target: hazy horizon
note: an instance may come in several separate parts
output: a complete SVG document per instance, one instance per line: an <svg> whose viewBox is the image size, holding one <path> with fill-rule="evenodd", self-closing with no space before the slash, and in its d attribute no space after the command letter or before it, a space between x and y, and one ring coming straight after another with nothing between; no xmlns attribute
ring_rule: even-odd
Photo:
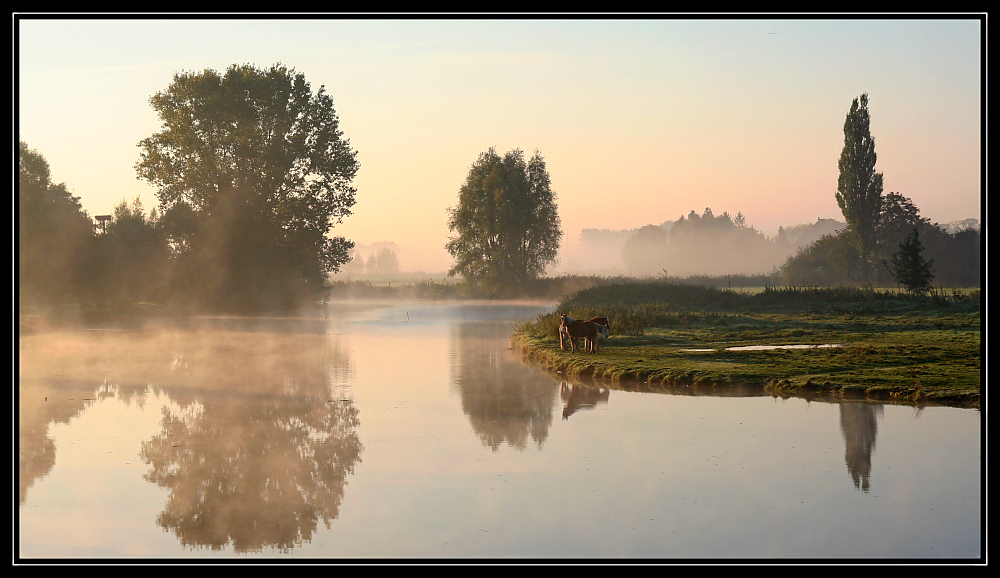
<svg viewBox="0 0 1000 578"><path fill-rule="evenodd" d="M18 76L15 89L19 137L48 160L54 182L65 182L90 215L109 214L118 202L139 197L147 211L157 205L154 188L136 178L137 143L160 128L148 97L168 86L175 72L251 63L263 68L279 62L303 73L315 92L322 85L332 95L344 134L359 154L355 213L331 231L362 244L397 243L402 271L443 271L449 269L447 214L472 163L486 149L540 151L546 161L564 230L563 245L569 252L583 229L633 229L705 210L743 214L748 224L770 237L783 227L843 218L835 198L844 119L853 98L868 92L879 171L885 175L885 189L909 197L929 220L944 223L982 217L982 21L972 13L965 18L833 19L572 19L370 20L333 18L164 19L30 18L15 21Z"/></svg>

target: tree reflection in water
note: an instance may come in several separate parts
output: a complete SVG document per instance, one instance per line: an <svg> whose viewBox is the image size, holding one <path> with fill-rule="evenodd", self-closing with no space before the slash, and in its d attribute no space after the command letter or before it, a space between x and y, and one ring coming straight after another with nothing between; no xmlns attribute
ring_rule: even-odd
<svg viewBox="0 0 1000 578"><path fill-rule="evenodd" d="M68 424L98 401L113 398L142 407L149 390L147 383L130 381L110 370L122 367L121 333L82 332L76 333L48 332L19 338L18 438L19 456L19 504L24 504L30 488L51 471L56 462L56 445L49 432L52 424ZM133 347L137 340L127 339Z"/></svg>
<svg viewBox="0 0 1000 578"><path fill-rule="evenodd" d="M877 404L842 402L840 406L840 421L846 447L845 461L850 474L856 487L867 493L870 489L870 478L872 467L872 455L876 444L877 428L877 419L883 415L883 405Z"/></svg>
<svg viewBox="0 0 1000 578"><path fill-rule="evenodd" d="M51 425L57 423L68 423L96 401L102 383L94 381L72 381L64 383L60 380L52 379L39 380L21 375L22 386L19 395L18 439L19 443L19 504L24 504L29 489L52 469L56 461L56 446L49 434ZM22 367L28 363L22 357ZM31 385L25 386L25 381Z"/></svg>
<svg viewBox="0 0 1000 578"><path fill-rule="evenodd" d="M453 367L453 383L459 392L463 411L483 445L497 453L501 445L506 444L518 450L526 449L529 439L541 448L548 435L556 400L556 383L536 368L525 365L512 354L510 347L511 325L504 323L480 322L458 323L454 338Z"/></svg>
<svg viewBox="0 0 1000 578"><path fill-rule="evenodd" d="M164 409L161 434L142 444L141 458L152 467L145 479L170 490L168 501L156 522L176 534L185 546L222 549L229 544L238 553L263 550L266 546L286 551L309 540L321 519L327 527L338 516L347 477L359 462L363 447L357 434L358 412L350 400L331 397L331 362L338 362L338 350L329 348L326 335L245 333L217 333L190 340L176 355L171 385L163 388L182 408L179 412Z"/></svg>

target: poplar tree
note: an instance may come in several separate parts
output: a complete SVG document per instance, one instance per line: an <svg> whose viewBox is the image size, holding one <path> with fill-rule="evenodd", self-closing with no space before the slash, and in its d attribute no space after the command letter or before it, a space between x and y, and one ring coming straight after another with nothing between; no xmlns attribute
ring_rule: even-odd
<svg viewBox="0 0 1000 578"><path fill-rule="evenodd" d="M844 145L839 161L839 177L836 198L848 225L847 233L859 256L863 275L870 283L872 270L871 263L878 239L880 214L882 210L883 174L875 172L876 158L875 143L870 131L870 117L868 109L868 95L865 93L854 99L844 124Z"/></svg>

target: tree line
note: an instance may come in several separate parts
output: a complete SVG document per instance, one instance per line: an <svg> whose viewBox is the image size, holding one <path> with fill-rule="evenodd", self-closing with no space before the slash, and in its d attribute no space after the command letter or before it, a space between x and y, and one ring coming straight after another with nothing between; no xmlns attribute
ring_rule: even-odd
<svg viewBox="0 0 1000 578"><path fill-rule="evenodd" d="M328 233L351 212L357 190L351 184L359 168L356 153L340 129L333 101L322 86L314 92L302 74L277 63L266 70L249 65L232 65L223 73L212 70L176 73L168 87L149 98L162 123L160 130L139 143L140 157L135 166L138 177L157 187L158 206L147 214L138 199L116 205L112 215L98 216L96 226L64 184L53 184L45 158L21 140L19 154L19 289L22 304L123 300L174 304L193 309L237 313L286 312L322 299L329 275L349 260L353 242Z"/></svg>
<svg viewBox="0 0 1000 578"><path fill-rule="evenodd" d="M621 261L627 273L640 276L667 276L674 278L734 275L766 275L773 284L828 286L865 284L927 288L930 281L945 287L974 287L980 283L980 234L978 220L967 220L952 231L921 216L912 201L897 192L884 195L878 240L870 257L874 266L866 273L859 262L861 258L851 241L846 222L820 218L816 223L779 228L777 236L769 237L746 224L739 213L734 218L727 212L714 214L710 207L700 214L694 211L676 220L628 231L624 241L619 240ZM925 282L915 283L918 276Z"/></svg>
<svg viewBox="0 0 1000 578"><path fill-rule="evenodd" d="M846 221L837 229L798 247L796 238L821 225L780 228L777 236L770 239L747 224L741 213L715 215L710 208L662 225L645 225L629 237L621 251L626 270L634 274L713 275L762 273L770 269L774 279L787 285L835 286L848 284L896 285L914 292L926 291L933 284L949 287L967 287L980 285L980 232L977 219L967 220L952 232L922 216L913 201L899 192L883 193L883 175L875 170L877 158L874 139L871 135L867 93L853 100L844 125L845 142L839 162L840 175L835 197Z"/></svg>
<svg viewBox="0 0 1000 578"><path fill-rule="evenodd" d="M980 285L980 229L971 226L952 232L922 216L911 199L897 192L883 193L883 174L875 170L877 160L866 93L854 99L844 122L844 144L838 164L839 176L835 198L846 222L842 229L825 234L803 246L795 247L796 237L812 232L783 228L771 239L749 225L742 213L715 215L710 207L700 214L693 211L673 222L642 227L629 236L620 252L627 271L637 275L752 274L771 269L772 275L788 285L827 285L860 284L887 286L894 284L913 292L924 292L936 284L953 287ZM539 152L527 164L517 149L502 157L490 148L473 164L459 193L459 204L449 210L449 229L455 233L446 247L456 260L451 272L500 293L539 277L554 262L562 234L548 175Z"/></svg>
<svg viewBox="0 0 1000 578"><path fill-rule="evenodd" d="M752 274L769 270L788 254L787 239L779 241L767 237L747 223L741 212L733 216L726 212L716 215L711 208L707 208L700 214L693 210L687 215L661 225L648 225L641 228L628 238L621 249L623 265L631 274L684 276L702 274Z"/></svg>
<svg viewBox="0 0 1000 578"><path fill-rule="evenodd" d="M137 176L156 187L157 206L147 213L138 199L120 202L110 215L89 216L64 184L53 184L45 158L21 140L19 158L19 296L21 305L76 303L151 303L178 306L194 311L253 314L287 312L323 301L330 287L330 275L339 271L391 272L399 269L396 252L385 249L363 259L352 241L330 234L332 227L350 215L356 192L352 182L359 168L356 154L340 129L333 101L322 86L314 92L302 74L279 64L266 69L234 64L223 73L210 69L175 74L169 86L148 100L162 123L159 131L138 143ZM531 285L554 260L562 232L547 169L539 152L527 160L519 149L501 156L491 148L476 161L453 209L449 209L449 227L458 233L446 246L456 260L450 274L460 276L478 295L513 295Z"/></svg>
<svg viewBox="0 0 1000 578"><path fill-rule="evenodd" d="M340 268L340 273L344 276L361 275L390 276L400 274L400 262L395 242L382 242L371 245L364 251L362 247L356 246L350 251L351 259Z"/></svg>
<svg viewBox="0 0 1000 578"><path fill-rule="evenodd" d="M883 175L875 170L877 159L874 139L871 135L867 93L853 100L844 122L844 145L839 161L838 187L835 197L848 225L841 233L825 236L789 259L782 268L782 273L789 284L831 285L853 283L885 286L894 283L912 292L927 291L936 280L938 285L957 287L980 285L980 230L970 227L951 233L922 216L913 201L898 192L883 193Z"/></svg>
<svg viewBox="0 0 1000 578"><path fill-rule="evenodd" d="M332 99L322 86L314 92L302 74L279 64L263 70L246 64L230 66L224 73L210 70L176 73L168 87L149 98L162 123L159 131L140 142L136 174L157 188L158 205L147 213L138 198L117 204L111 215L89 216L64 183L53 183L47 161L22 140L19 144L19 297L22 305L76 302L171 303L194 310L237 313L286 312L324 300L331 274L343 269L398 270L395 252L383 251L362 261L352 241L330 234L333 227L351 214L356 192L352 182L359 168L357 155L340 129ZM846 118L836 199L847 224L842 230L825 235L784 257L803 232L791 227L770 239L748 224L742 214L691 212L666 227L652 225L636 230L621 251L628 270L640 275L684 273L685 264L718 264L717 274L760 273L761 263L786 260L775 272L788 285L897 284L913 291L925 291L934 281L943 286L978 286L980 279L980 235L978 227L949 231L921 216L913 201L895 191L884 195L870 125L867 93L854 100ZM483 296L516 296L533 286L555 261L563 233L550 176L540 151L527 158L519 148L502 155L491 147L475 160L459 190L457 204L447 209L450 236L445 247L455 260L450 272Z"/></svg>

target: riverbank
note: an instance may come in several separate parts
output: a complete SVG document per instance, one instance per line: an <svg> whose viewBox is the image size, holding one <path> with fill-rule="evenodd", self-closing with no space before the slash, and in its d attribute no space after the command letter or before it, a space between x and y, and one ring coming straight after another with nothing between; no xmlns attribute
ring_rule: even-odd
<svg viewBox="0 0 1000 578"><path fill-rule="evenodd" d="M556 310L580 319L604 313L611 319L612 337L602 340L599 353L561 351L557 336L558 314L553 312L516 328L511 344L526 359L549 370L571 376L590 376L620 384L708 389L723 392L735 388L761 390L775 395L810 397L818 396L979 407L982 381L980 307L980 291L919 296L869 289L767 289L755 293L653 283L643 286L598 287L580 292L564 300Z"/></svg>

